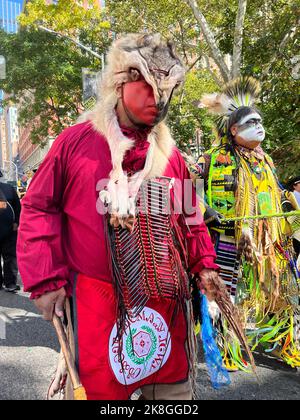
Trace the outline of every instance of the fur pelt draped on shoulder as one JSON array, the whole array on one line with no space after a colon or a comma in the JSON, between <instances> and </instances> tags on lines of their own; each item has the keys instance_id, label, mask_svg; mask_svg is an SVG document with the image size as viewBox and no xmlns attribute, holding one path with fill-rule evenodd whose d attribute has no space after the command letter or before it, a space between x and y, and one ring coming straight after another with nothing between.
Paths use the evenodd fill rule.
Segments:
<instances>
[{"instance_id":1,"label":"fur pelt draped on shoulder","mask_svg":"<svg viewBox=\"0 0 300 420\"><path fill-rule=\"evenodd\" d=\"M166 41L158 34L149 35L145 34L129 34L113 42L107 56L107 64L100 83L97 103L93 109L80 117L80 121L89 120L93 123L95 130L104 135L109 144L111 152L113 169L112 174L113 178L119 175L121 165L126 152L133 146L133 141L124 136L119 126L115 110L118 100L116 89L125 82L131 81L128 70L135 68L139 70L147 82L152 86L157 102L164 99L170 91L181 84L184 78L184 68L176 54L172 41ZM158 176L162 174L172 152L174 142L165 123L161 122L152 129L148 137L148 141L153 143L153 163L150 173L145 176ZM158 78L150 70L151 66L170 70L167 78Z\"/></svg>"},{"instance_id":2,"label":"fur pelt draped on shoulder","mask_svg":"<svg viewBox=\"0 0 300 420\"><path fill-rule=\"evenodd\" d=\"M174 147L174 141L166 124L162 121L152 128L147 138L149 147L144 168L129 179L123 171L122 165L126 152L133 147L134 141L126 137L121 130L116 113L116 108L118 101L117 89L124 83L135 81L134 77L140 73L153 89L156 104L168 104L173 92L183 81L185 72L182 63L176 55L172 42L164 40L159 34L150 35L144 34L130 34L113 42L107 56L107 64L100 83L98 100L94 108L80 118L81 122L87 120L91 121L95 130L104 136L108 142L111 154L112 168L108 185L106 191L101 191L101 200L106 203L110 203L112 214L116 215L118 220L123 220L135 213L134 199L143 180L163 175Z\"/></svg>"},{"instance_id":3,"label":"fur pelt draped on shoulder","mask_svg":"<svg viewBox=\"0 0 300 420\"><path fill-rule=\"evenodd\" d=\"M121 164L127 150L130 150L133 145L133 140L125 137L120 128L114 111L110 118L109 122L105 110L105 101L99 101L94 109L81 117L80 121L88 120L92 122L94 129L105 137L109 144L113 156L114 154L114 162L116 165ZM151 170L146 178L161 176L163 174L169 159L172 153L175 142L167 125L163 121L152 129L147 138L153 138L154 142L154 152Z\"/></svg>"}]
</instances>

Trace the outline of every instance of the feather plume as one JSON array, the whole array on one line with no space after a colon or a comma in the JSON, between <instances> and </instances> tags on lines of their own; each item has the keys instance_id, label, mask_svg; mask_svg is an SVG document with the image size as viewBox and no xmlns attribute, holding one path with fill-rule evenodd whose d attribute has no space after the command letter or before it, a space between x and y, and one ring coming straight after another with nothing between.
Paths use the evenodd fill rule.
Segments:
<instances>
[{"instance_id":1,"label":"feather plume","mask_svg":"<svg viewBox=\"0 0 300 420\"><path fill-rule=\"evenodd\" d=\"M244 348L249 358L253 373L257 376L255 362L252 353L250 349L240 321L240 317L237 309L232 303L228 293L225 285L220 278L216 279L212 277L211 281L213 285L216 292L215 302L216 302L220 310L224 316L227 320L230 326Z\"/></svg>"},{"instance_id":2,"label":"feather plume","mask_svg":"<svg viewBox=\"0 0 300 420\"><path fill-rule=\"evenodd\" d=\"M212 93L214 94L207 94L202 97L201 100L199 107L202 108L206 108L208 109L210 113L219 115L225 113L227 110L228 105L228 101L226 97L223 95L216 93Z\"/></svg>"},{"instance_id":3,"label":"feather plume","mask_svg":"<svg viewBox=\"0 0 300 420\"><path fill-rule=\"evenodd\" d=\"M225 85L223 90L223 94L227 96L230 100L230 108L227 110L232 112L236 109L243 106L254 106L260 92L260 85L258 81L252 77L240 77Z\"/></svg>"},{"instance_id":4,"label":"feather plume","mask_svg":"<svg viewBox=\"0 0 300 420\"><path fill-rule=\"evenodd\" d=\"M251 107L254 106L260 92L260 85L258 81L252 77L240 77L225 85L225 86L221 93L217 93L207 94L202 97L198 106L201 108L207 108L211 114L218 115L217 124L220 131L223 131L224 127L226 127L228 120L231 114L240 107L247 106Z\"/></svg>"}]
</instances>

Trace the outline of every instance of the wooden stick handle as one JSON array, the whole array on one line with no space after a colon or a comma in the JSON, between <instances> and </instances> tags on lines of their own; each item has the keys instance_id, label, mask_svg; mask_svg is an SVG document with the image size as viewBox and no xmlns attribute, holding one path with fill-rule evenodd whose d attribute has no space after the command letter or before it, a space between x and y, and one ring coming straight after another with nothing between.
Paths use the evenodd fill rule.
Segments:
<instances>
[{"instance_id":1,"label":"wooden stick handle","mask_svg":"<svg viewBox=\"0 0 300 420\"><path fill-rule=\"evenodd\" d=\"M76 368L75 363L70 347L61 319L55 314L53 316L53 324L55 328L60 345L63 353L70 376L73 387L74 390L81 386L81 384L78 373Z\"/></svg>"}]
</instances>

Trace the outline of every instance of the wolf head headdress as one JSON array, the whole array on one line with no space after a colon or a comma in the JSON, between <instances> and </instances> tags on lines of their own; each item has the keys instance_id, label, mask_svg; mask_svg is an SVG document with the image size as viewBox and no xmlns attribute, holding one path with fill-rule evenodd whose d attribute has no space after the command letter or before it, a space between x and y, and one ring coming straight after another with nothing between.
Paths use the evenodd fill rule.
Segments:
<instances>
[{"instance_id":1,"label":"wolf head headdress","mask_svg":"<svg viewBox=\"0 0 300 420\"><path fill-rule=\"evenodd\" d=\"M134 199L142 181L147 178L162 175L173 147L173 141L166 125L162 121L153 127L148 136L149 147L144 169L128 180L122 168L122 163L125 154L133 145L133 141L125 136L120 129L115 109L118 101L117 89L125 83L135 81L140 74L152 88L158 110L166 109L174 90L182 84L185 72L182 64L176 53L172 42L163 40L160 34L129 34L113 42L107 56L107 64L99 88L99 99L95 107L89 114L87 118L91 120L95 128L106 137L110 147L113 168L110 175L110 181L106 192L101 192L101 199L110 203L111 211L116 214L121 220L134 212Z\"/></svg>"}]
</instances>

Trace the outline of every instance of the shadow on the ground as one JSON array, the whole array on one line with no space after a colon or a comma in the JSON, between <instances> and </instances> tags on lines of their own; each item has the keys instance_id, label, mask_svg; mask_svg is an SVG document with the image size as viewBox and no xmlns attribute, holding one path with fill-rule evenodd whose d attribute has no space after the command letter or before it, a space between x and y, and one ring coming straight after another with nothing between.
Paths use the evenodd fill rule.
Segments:
<instances>
[{"instance_id":1,"label":"shadow on the ground","mask_svg":"<svg viewBox=\"0 0 300 420\"><path fill-rule=\"evenodd\" d=\"M256 351L252 354L254 354L256 366L268 369L270 369L273 371L284 371L292 373L296 373L298 368L294 368L287 364L282 360L262 351Z\"/></svg>"},{"instance_id":2,"label":"shadow on the ground","mask_svg":"<svg viewBox=\"0 0 300 420\"><path fill-rule=\"evenodd\" d=\"M291 373L288 374L278 371L273 372L268 370L259 372L259 383L253 375L242 372L235 372L230 374L231 384L217 390L212 388L212 387L205 368L199 370L197 385L196 399L199 400L282 400L300 400L300 379L299 374Z\"/></svg>"},{"instance_id":3,"label":"shadow on the ground","mask_svg":"<svg viewBox=\"0 0 300 420\"><path fill-rule=\"evenodd\" d=\"M35 305L33 301L29 299L29 295L22 293L10 293L6 292L3 288L3 290L0 290L0 307L2 306L8 308L13 308L20 309L37 314L39 314L38 310Z\"/></svg>"},{"instance_id":4,"label":"shadow on the ground","mask_svg":"<svg viewBox=\"0 0 300 420\"><path fill-rule=\"evenodd\" d=\"M5 339L0 339L0 346L8 346L17 347L22 346L31 347L38 346L47 347L57 351L59 351L59 344L52 324L43 320L34 304L28 297L18 293L14 294L8 293L2 290L0 293L0 320L5 326Z\"/></svg>"},{"instance_id":5,"label":"shadow on the ground","mask_svg":"<svg viewBox=\"0 0 300 420\"><path fill-rule=\"evenodd\" d=\"M258 351L254 352L254 356L257 369L258 379L251 373L246 373L241 371L233 372L229 374L231 382L229 386L223 387L217 390L213 388L205 365L203 352L201 343L199 343L199 351L198 356L199 366L197 384L197 399L202 400L206 399L217 400L300 400L300 372L295 368L293 368L282 361L262 352Z\"/></svg>"},{"instance_id":6,"label":"shadow on the ground","mask_svg":"<svg viewBox=\"0 0 300 420\"><path fill-rule=\"evenodd\" d=\"M15 364L4 364L0 363L0 369L1 373L0 378L0 387L1 391L0 400L39 400L46 399L48 384L48 377L41 377L41 372L27 366Z\"/></svg>"}]
</instances>

